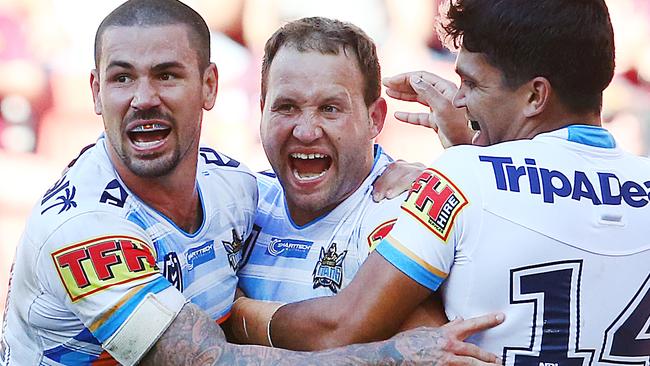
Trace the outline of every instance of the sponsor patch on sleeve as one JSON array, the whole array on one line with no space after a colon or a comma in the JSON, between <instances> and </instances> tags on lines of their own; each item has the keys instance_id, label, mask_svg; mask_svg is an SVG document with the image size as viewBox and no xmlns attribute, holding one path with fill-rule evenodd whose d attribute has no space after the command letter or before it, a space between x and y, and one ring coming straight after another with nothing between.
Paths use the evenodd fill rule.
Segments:
<instances>
[{"instance_id":1,"label":"sponsor patch on sleeve","mask_svg":"<svg viewBox=\"0 0 650 366\"><path fill-rule=\"evenodd\" d=\"M459 188L450 181L446 176L432 168L428 168L417 178L413 184L405 202L402 205L402 209L412 216L441 239L446 242L450 231L453 226L454 221L459 212L468 204L468 200Z\"/></svg>"},{"instance_id":2,"label":"sponsor patch on sleeve","mask_svg":"<svg viewBox=\"0 0 650 366\"><path fill-rule=\"evenodd\" d=\"M386 238L388 234L392 229L397 219L391 219L379 225L371 232L367 238L368 246L369 244L370 251L373 251L378 244L385 238Z\"/></svg>"},{"instance_id":3,"label":"sponsor patch on sleeve","mask_svg":"<svg viewBox=\"0 0 650 366\"><path fill-rule=\"evenodd\" d=\"M64 286L72 301L75 302L85 297L117 285L134 281L158 273L155 257L150 247L142 241L134 237L122 236L106 236L70 245L51 254L55 267Z\"/></svg>"}]
</instances>

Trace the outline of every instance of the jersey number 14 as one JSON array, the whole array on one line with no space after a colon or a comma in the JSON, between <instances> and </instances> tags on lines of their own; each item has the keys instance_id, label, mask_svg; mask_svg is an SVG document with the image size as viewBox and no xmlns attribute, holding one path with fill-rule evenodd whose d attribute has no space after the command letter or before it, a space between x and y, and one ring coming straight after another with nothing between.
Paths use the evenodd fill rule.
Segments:
<instances>
[{"instance_id":1,"label":"jersey number 14","mask_svg":"<svg viewBox=\"0 0 650 366\"><path fill-rule=\"evenodd\" d=\"M514 366L588 366L592 364L595 350L579 349L580 333L580 285L583 264L581 260L572 260L534 265L511 270L510 304L532 303L534 310L532 333L530 348L504 347L504 359L514 359ZM598 364L603 363L650 366L650 274L633 298L605 331ZM535 334L538 324L542 324L540 334Z\"/></svg>"}]
</instances>

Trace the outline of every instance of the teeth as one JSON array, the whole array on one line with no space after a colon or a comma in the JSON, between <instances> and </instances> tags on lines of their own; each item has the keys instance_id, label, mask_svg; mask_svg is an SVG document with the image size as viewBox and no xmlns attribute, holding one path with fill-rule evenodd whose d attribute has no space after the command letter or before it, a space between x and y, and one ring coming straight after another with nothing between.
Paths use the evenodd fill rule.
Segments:
<instances>
[{"instance_id":1,"label":"teeth","mask_svg":"<svg viewBox=\"0 0 650 366\"><path fill-rule=\"evenodd\" d=\"M299 180L304 181L309 181L317 179L323 176L327 171L328 170L325 170L319 173L308 173L300 174L297 170L293 170L294 177Z\"/></svg>"},{"instance_id":2,"label":"teeth","mask_svg":"<svg viewBox=\"0 0 650 366\"><path fill-rule=\"evenodd\" d=\"M326 158L327 156L326 154L314 153L307 154L301 153L293 153L289 156L296 159L308 160Z\"/></svg>"},{"instance_id":3,"label":"teeth","mask_svg":"<svg viewBox=\"0 0 650 366\"><path fill-rule=\"evenodd\" d=\"M169 128L160 124L154 123L152 124L147 124L138 126L130 130L132 132L147 132L163 130L167 129Z\"/></svg>"},{"instance_id":4,"label":"teeth","mask_svg":"<svg viewBox=\"0 0 650 366\"><path fill-rule=\"evenodd\" d=\"M160 143L161 140L156 140L154 141L145 141L147 142L141 141L133 141L133 144L141 148L147 148L152 147Z\"/></svg>"}]
</instances>

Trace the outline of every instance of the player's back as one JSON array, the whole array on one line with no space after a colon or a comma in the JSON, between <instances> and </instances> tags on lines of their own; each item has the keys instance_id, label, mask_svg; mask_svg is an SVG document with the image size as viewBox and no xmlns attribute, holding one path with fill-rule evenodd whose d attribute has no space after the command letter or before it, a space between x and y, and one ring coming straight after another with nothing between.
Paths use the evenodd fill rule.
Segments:
<instances>
[{"instance_id":1,"label":"player's back","mask_svg":"<svg viewBox=\"0 0 650 366\"><path fill-rule=\"evenodd\" d=\"M650 160L622 152L607 131L598 127L578 125L539 135L532 140L513 141L488 147L464 146L449 149L415 181L392 232L375 250L396 267L422 285L435 292L442 282L445 310L449 318L474 316L493 311L506 312L506 323L470 339L486 350L503 355L506 365L530 365L537 366L631 364L648 365L650 357Z\"/></svg>"},{"instance_id":2,"label":"player's back","mask_svg":"<svg viewBox=\"0 0 650 366\"><path fill-rule=\"evenodd\" d=\"M502 354L506 365L565 365L650 364L650 184L650 161L627 154L607 143L596 129L574 131L583 137L571 141L571 128L542 135L531 141L516 141L485 148L467 147L452 151L437 166L465 195L469 204L456 221L450 242L455 242L454 266L444 285L445 308L450 317L479 315L489 311L505 311L507 319L505 324L471 339L489 351Z\"/></svg>"}]
</instances>

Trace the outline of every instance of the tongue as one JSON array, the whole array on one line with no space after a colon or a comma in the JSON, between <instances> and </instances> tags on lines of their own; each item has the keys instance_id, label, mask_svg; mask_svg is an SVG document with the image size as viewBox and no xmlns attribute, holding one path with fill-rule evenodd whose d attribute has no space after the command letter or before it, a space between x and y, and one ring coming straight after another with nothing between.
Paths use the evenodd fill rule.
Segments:
<instances>
[{"instance_id":1,"label":"tongue","mask_svg":"<svg viewBox=\"0 0 650 366\"><path fill-rule=\"evenodd\" d=\"M160 130L143 132L130 132L129 135L132 140L136 142L149 142L158 141L163 139L170 133L169 129Z\"/></svg>"},{"instance_id":2,"label":"tongue","mask_svg":"<svg viewBox=\"0 0 650 366\"><path fill-rule=\"evenodd\" d=\"M305 174L318 174L328 169L330 164L329 159L319 158L306 160L301 159L292 159L294 168L302 175Z\"/></svg>"}]
</instances>

